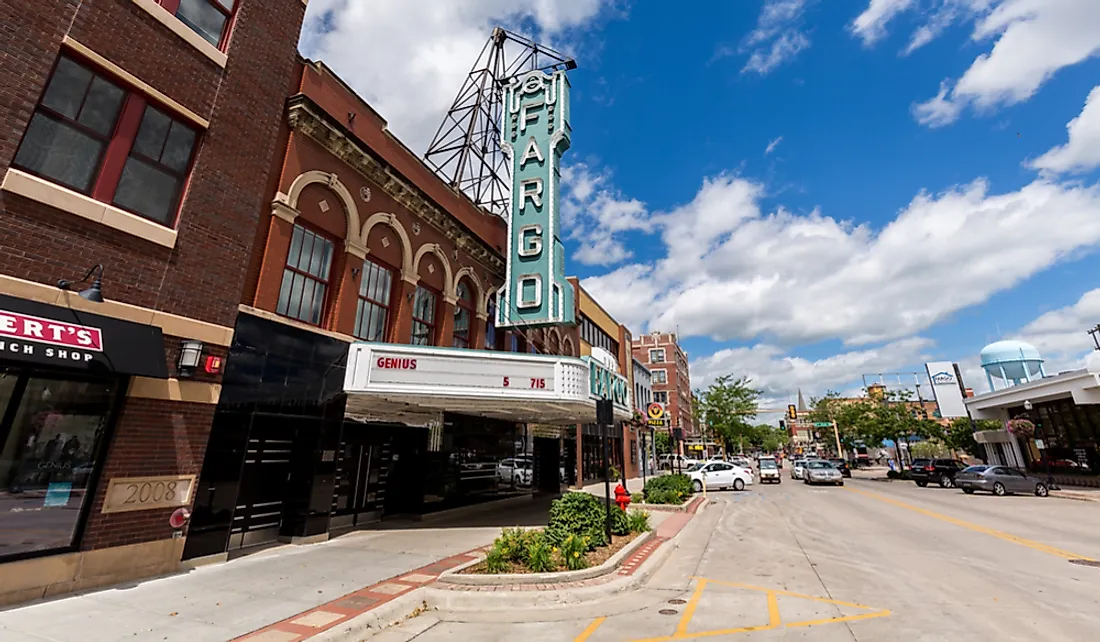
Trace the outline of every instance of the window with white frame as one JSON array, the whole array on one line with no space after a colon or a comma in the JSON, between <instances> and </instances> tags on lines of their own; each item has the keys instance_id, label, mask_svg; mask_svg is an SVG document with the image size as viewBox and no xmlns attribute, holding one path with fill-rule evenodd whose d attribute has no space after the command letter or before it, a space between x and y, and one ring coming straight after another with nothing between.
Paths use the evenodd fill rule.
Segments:
<instances>
[{"instance_id":1,"label":"window with white frame","mask_svg":"<svg viewBox=\"0 0 1100 642\"><path fill-rule=\"evenodd\" d=\"M224 49L227 35L238 0L157 0L161 5L209 43L220 49Z\"/></svg>"},{"instance_id":2,"label":"window with white frame","mask_svg":"<svg viewBox=\"0 0 1100 642\"><path fill-rule=\"evenodd\" d=\"M653 391L653 401L657 403L666 404L668 403L668 391Z\"/></svg>"},{"instance_id":3,"label":"window with white frame","mask_svg":"<svg viewBox=\"0 0 1100 642\"><path fill-rule=\"evenodd\" d=\"M665 349L649 349L649 363L665 363Z\"/></svg>"},{"instance_id":4,"label":"window with white frame","mask_svg":"<svg viewBox=\"0 0 1100 642\"><path fill-rule=\"evenodd\" d=\"M394 271L369 258L364 260L361 277L355 331L355 336L366 341L385 341L389 324L394 275Z\"/></svg>"},{"instance_id":5,"label":"window with white frame","mask_svg":"<svg viewBox=\"0 0 1100 642\"><path fill-rule=\"evenodd\" d=\"M655 384L667 384L667 371L662 369L656 369L652 371L652 382Z\"/></svg>"}]
</instances>

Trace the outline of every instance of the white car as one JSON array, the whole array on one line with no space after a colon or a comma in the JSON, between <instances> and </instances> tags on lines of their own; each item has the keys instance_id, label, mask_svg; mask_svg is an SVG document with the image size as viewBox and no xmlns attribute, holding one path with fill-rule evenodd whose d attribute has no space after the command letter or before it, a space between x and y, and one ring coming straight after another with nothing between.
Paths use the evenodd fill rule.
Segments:
<instances>
[{"instance_id":1,"label":"white car","mask_svg":"<svg viewBox=\"0 0 1100 642\"><path fill-rule=\"evenodd\" d=\"M793 461L792 460L791 475L791 479L802 479L807 461L803 459L798 459Z\"/></svg>"},{"instance_id":2,"label":"white car","mask_svg":"<svg viewBox=\"0 0 1100 642\"><path fill-rule=\"evenodd\" d=\"M500 461L496 467L496 475L499 482L508 485L525 486L530 485L532 477L532 463L530 459L520 457L515 458L507 458Z\"/></svg>"},{"instance_id":3,"label":"white car","mask_svg":"<svg viewBox=\"0 0 1100 642\"><path fill-rule=\"evenodd\" d=\"M759 461L760 479L761 483L769 483L767 482L781 483L781 476L777 462L773 457L761 457Z\"/></svg>"},{"instance_id":4,"label":"white car","mask_svg":"<svg viewBox=\"0 0 1100 642\"><path fill-rule=\"evenodd\" d=\"M708 462L688 474L692 480L695 491L700 493L706 485L706 489L731 488L738 491L743 490L745 486L753 484L753 476L744 469L725 462Z\"/></svg>"}]
</instances>

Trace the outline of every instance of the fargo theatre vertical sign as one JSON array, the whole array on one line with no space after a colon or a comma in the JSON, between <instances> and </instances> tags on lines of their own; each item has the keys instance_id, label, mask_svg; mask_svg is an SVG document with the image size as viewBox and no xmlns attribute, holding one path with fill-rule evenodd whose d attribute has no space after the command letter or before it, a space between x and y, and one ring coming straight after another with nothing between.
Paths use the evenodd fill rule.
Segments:
<instances>
[{"instance_id":1,"label":"fargo theatre vertical sign","mask_svg":"<svg viewBox=\"0 0 1100 642\"><path fill-rule=\"evenodd\" d=\"M560 239L560 212L558 208L560 185L560 158L570 145L569 104L569 83L564 70L549 74L536 70L517 77L506 88L502 147L510 162L512 175L506 283L498 293L496 326L500 327L535 326L574 322L573 290L564 277L564 249Z\"/></svg>"}]
</instances>

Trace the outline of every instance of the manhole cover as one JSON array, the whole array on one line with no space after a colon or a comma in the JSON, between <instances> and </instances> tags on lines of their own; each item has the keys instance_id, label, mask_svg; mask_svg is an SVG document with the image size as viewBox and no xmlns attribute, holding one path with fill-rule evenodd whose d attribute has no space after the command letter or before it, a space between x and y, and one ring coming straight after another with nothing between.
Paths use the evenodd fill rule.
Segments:
<instances>
[{"instance_id":1,"label":"manhole cover","mask_svg":"<svg viewBox=\"0 0 1100 642\"><path fill-rule=\"evenodd\" d=\"M681 605L686 604L686 600L676 598L678 599L674 599L668 600L669 605L670 604L677 605Z\"/></svg>"},{"instance_id":2,"label":"manhole cover","mask_svg":"<svg viewBox=\"0 0 1100 642\"><path fill-rule=\"evenodd\" d=\"M673 609L661 609L658 614L667 615L678 615L679 613L677 610Z\"/></svg>"},{"instance_id":3,"label":"manhole cover","mask_svg":"<svg viewBox=\"0 0 1100 642\"><path fill-rule=\"evenodd\" d=\"M1100 567L1100 561L1088 559L1070 559L1069 562L1073 564L1091 567Z\"/></svg>"}]
</instances>

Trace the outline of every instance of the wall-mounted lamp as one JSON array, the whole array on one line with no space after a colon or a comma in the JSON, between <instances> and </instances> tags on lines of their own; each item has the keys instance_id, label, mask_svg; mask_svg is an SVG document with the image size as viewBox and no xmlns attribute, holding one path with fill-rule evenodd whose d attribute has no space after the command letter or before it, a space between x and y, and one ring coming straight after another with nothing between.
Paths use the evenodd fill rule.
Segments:
<instances>
[{"instance_id":1,"label":"wall-mounted lamp","mask_svg":"<svg viewBox=\"0 0 1100 642\"><path fill-rule=\"evenodd\" d=\"M1025 411L1029 411L1029 412L1033 409L1033 405L1031 401L1029 400L1025 400L1023 404Z\"/></svg>"},{"instance_id":2,"label":"wall-mounted lamp","mask_svg":"<svg viewBox=\"0 0 1100 642\"><path fill-rule=\"evenodd\" d=\"M90 287L79 292L79 296L91 302L97 303L101 303L105 300L102 294L102 280L103 269L102 265L97 264L86 273L83 278L75 282L63 279L58 280L57 285L61 290L71 291L74 284L86 282L94 272L95 278Z\"/></svg>"},{"instance_id":3,"label":"wall-mounted lamp","mask_svg":"<svg viewBox=\"0 0 1100 642\"><path fill-rule=\"evenodd\" d=\"M194 340L184 340L181 343L178 365L179 376L184 377L189 377L193 375L195 369L200 365L203 347L203 342Z\"/></svg>"}]
</instances>

